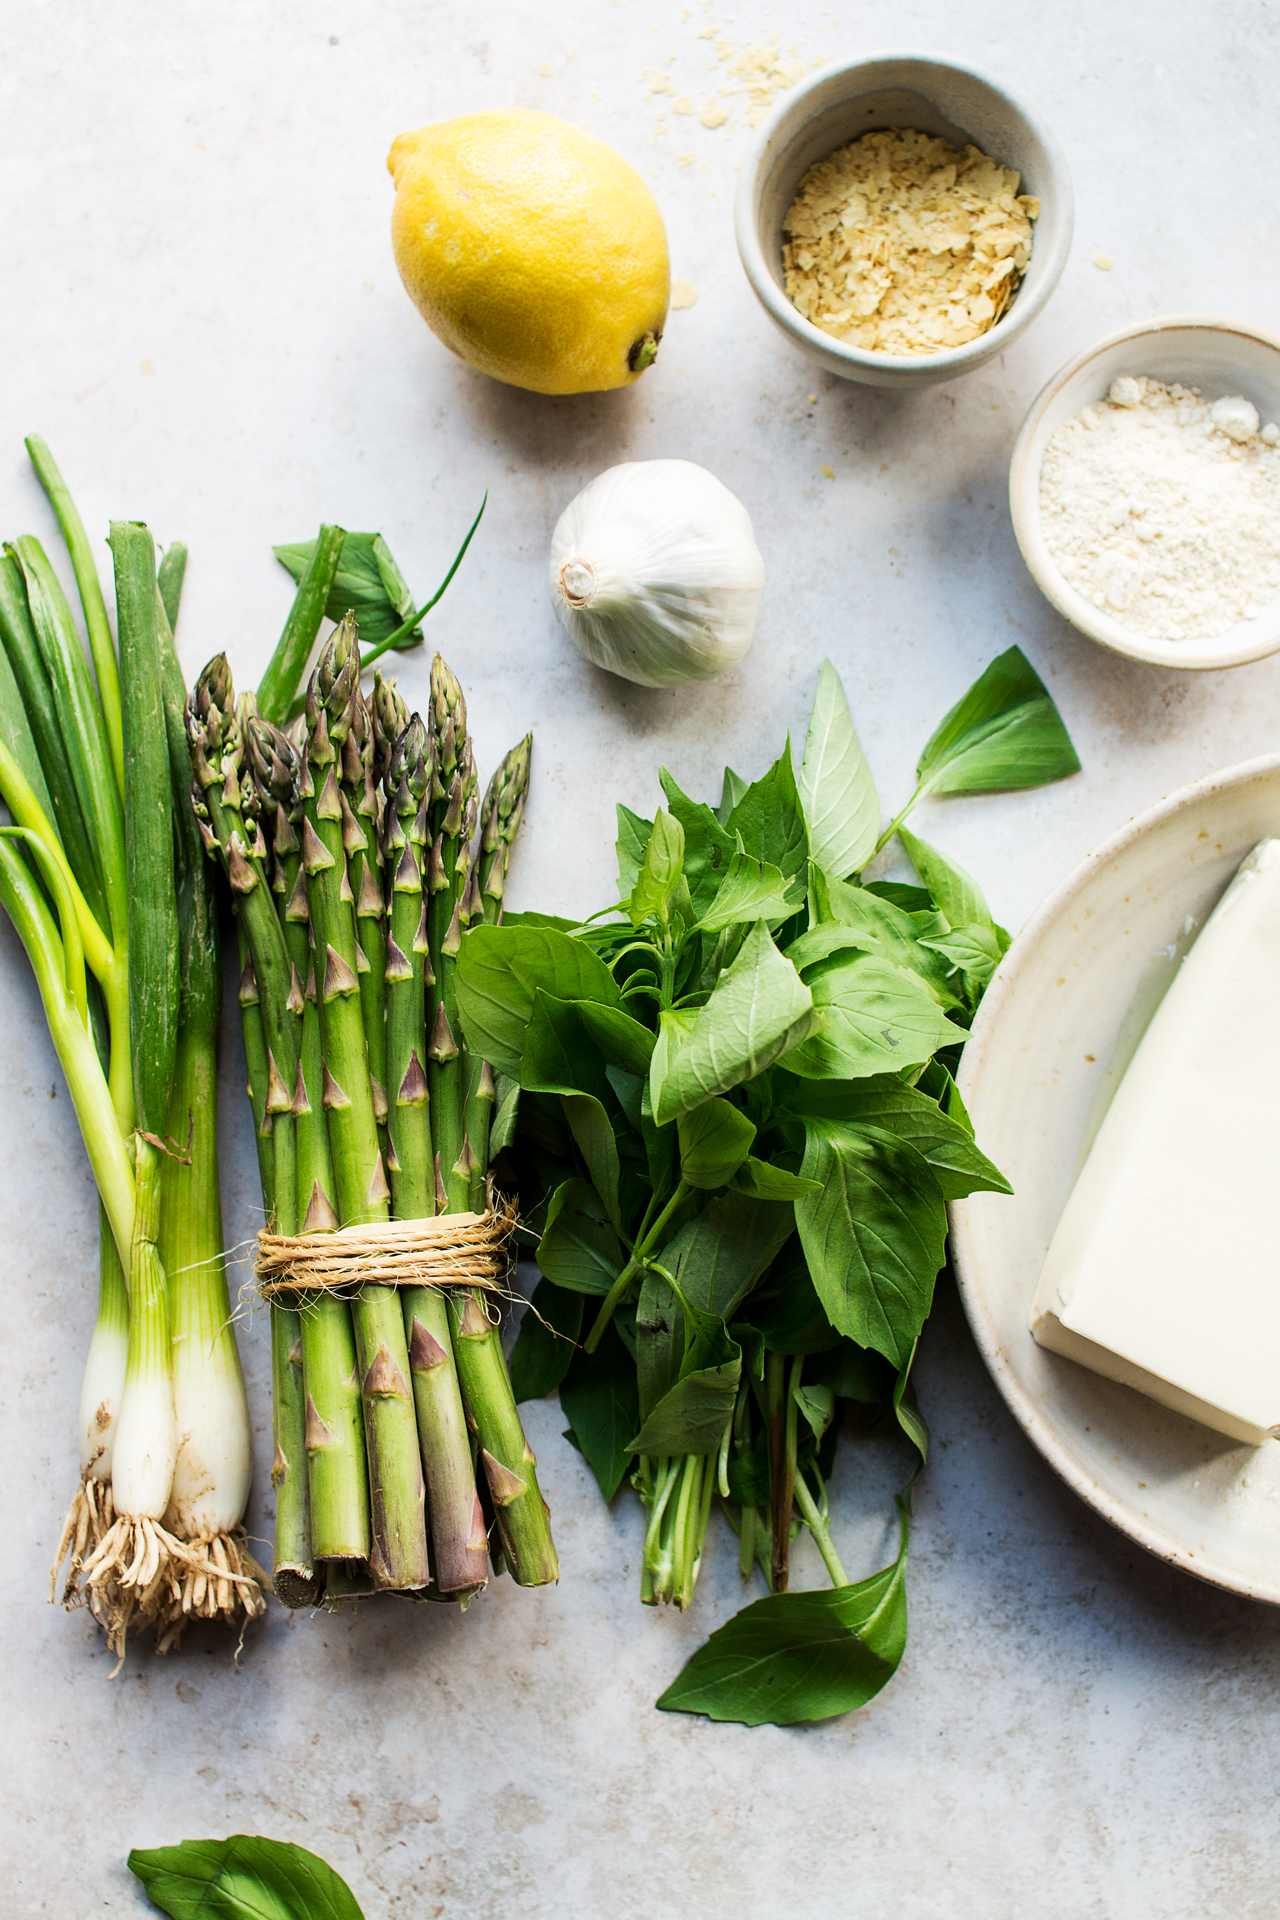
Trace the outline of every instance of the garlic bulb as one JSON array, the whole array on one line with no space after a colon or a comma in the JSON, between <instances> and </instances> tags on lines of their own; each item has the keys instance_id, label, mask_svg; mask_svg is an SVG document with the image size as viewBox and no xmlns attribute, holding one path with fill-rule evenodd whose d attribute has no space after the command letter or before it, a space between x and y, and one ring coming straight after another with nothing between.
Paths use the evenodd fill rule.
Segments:
<instances>
[{"instance_id":1,"label":"garlic bulb","mask_svg":"<svg viewBox=\"0 0 1280 1920\"><path fill-rule=\"evenodd\" d=\"M559 618L580 651L595 664L642 685L661 688L712 677L738 662L750 644L765 573L746 509L712 474L690 461L663 459L619 464L597 477L566 507L555 528L551 542L550 585Z\"/></svg>"}]
</instances>

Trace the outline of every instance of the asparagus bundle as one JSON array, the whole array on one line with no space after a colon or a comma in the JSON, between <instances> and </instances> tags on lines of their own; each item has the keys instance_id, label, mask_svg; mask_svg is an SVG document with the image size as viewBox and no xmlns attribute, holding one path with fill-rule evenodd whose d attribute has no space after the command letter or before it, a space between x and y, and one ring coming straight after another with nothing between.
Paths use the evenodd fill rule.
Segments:
<instances>
[{"instance_id":1,"label":"asparagus bundle","mask_svg":"<svg viewBox=\"0 0 1280 1920\"><path fill-rule=\"evenodd\" d=\"M13 824L0 834L0 896L31 959L100 1193L100 1303L80 1400L81 1483L66 1515L50 1588L69 1553L67 1604L87 1603L121 1657L129 1624L154 1630L161 1651L173 1645L192 1614L238 1622L262 1610L259 1576L241 1530L250 1460L247 1414L223 1275L216 1153L216 1041L221 993L217 933L197 837L173 799L190 781L181 721L183 689L171 637L186 550L172 549L157 578L153 541L144 526L112 524L119 658L84 529L48 450L35 438L26 444L68 543L89 639L92 675L62 589L38 541L23 537L0 560L0 787Z\"/></svg>"},{"instance_id":2,"label":"asparagus bundle","mask_svg":"<svg viewBox=\"0 0 1280 1920\"><path fill-rule=\"evenodd\" d=\"M478 816L474 762L460 687L440 659L433 664L431 719L408 715L392 683L377 679L371 700L363 695L355 620L347 615L325 645L307 688L302 723L286 735L248 694L236 701L224 656L206 667L187 706L196 806L207 849L223 863L233 894L244 958L240 997L266 1215L280 1234L312 1233L483 1207L495 1082L486 1065L468 1054L452 991L462 926L484 911L484 884L494 918L528 778L528 741L505 760L490 795L476 869L469 851ZM497 1328L479 1291L446 1295L434 1287L363 1284L351 1296L273 1294L277 1591L292 1606L386 1589L466 1601L489 1573L489 1509L497 1526L493 1560L529 1586L558 1577L547 1516L510 1384ZM287 713L292 687L273 685L273 710Z\"/></svg>"}]
</instances>

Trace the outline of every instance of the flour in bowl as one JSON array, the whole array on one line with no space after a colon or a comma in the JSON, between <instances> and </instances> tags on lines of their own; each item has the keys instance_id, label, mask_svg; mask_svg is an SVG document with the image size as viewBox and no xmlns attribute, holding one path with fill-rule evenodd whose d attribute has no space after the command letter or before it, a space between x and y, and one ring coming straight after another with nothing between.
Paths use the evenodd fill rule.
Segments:
<instances>
[{"instance_id":1,"label":"flour in bowl","mask_svg":"<svg viewBox=\"0 0 1280 1920\"><path fill-rule=\"evenodd\" d=\"M1280 590L1280 428L1262 425L1254 405L1238 395L1207 402L1198 389L1125 375L1113 382L1105 400L1092 404L1052 435L1042 463L1040 494L1042 528L1049 551L1067 582L1093 604L1138 634L1172 640L1212 638L1258 613Z\"/></svg>"}]
</instances>

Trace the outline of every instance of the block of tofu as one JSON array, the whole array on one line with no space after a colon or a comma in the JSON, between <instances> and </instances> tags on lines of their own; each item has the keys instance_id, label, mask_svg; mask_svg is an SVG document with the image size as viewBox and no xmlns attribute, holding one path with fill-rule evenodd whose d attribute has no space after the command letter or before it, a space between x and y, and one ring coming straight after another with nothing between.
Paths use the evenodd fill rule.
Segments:
<instances>
[{"instance_id":1,"label":"block of tofu","mask_svg":"<svg viewBox=\"0 0 1280 1920\"><path fill-rule=\"evenodd\" d=\"M1280 1436L1280 839L1267 839L1248 854L1181 965L1125 1073L1056 1229L1034 1296L1029 1325L1038 1343L1249 1445Z\"/></svg>"}]
</instances>

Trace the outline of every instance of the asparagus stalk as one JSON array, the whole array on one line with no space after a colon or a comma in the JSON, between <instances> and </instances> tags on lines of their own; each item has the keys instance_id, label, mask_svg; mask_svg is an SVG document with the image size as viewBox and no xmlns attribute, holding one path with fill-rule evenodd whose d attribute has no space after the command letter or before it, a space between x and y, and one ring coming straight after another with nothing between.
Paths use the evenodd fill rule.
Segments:
<instances>
[{"instance_id":1,"label":"asparagus stalk","mask_svg":"<svg viewBox=\"0 0 1280 1920\"><path fill-rule=\"evenodd\" d=\"M532 738L531 733L506 754L491 779L480 810L481 834L478 858L473 866L469 898L464 904L464 918L468 925L481 918L488 924L497 924L501 919L503 892L513 844L521 823L529 781ZM475 1164L471 1175L470 1204L473 1211L483 1210L489 1162L489 1138L497 1090L490 1065L471 1058L468 1063L464 1121Z\"/></svg>"},{"instance_id":2,"label":"asparagus stalk","mask_svg":"<svg viewBox=\"0 0 1280 1920\"><path fill-rule=\"evenodd\" d=\"M433 1157L425 1059L424 977L427 946L422 871L426 839L426 803L431 781L430 741L420 717L414 716L394 744L385 773L387 870L391 877L390 931L386 970L387 1047L390 1082L391 1185L395 1218L416 1220L434 1213ZM435 1584L442 1593L457 1593L483 1585L488 1576L487 1534L478 1494L454 1356L447 1304L438 1289L414 1286L401 1291L418 1428L427 1482Z\"/></svg>"},{"instance_id":3,"label":"asparagus stalk","mask_svg":"<svg viewBox=\"0 0 1280 1920\"><path fill-rule=\"evenodd\" d=\"M466 726L466 706L459 683L438 654L431 668L434 768L428 829L433 835L428 870L429 961L436 984L428 989L430 1084L437 1195L446 1210L468 1210L475 1160L464 1122L465 1046L454 993L454 969L461 938L461 903L470 870L468 845L475 818L474 760ZM470 1425L475 1431L504 1559L519 1585L541 1585L558 1579L558 1564L550 1532L548 1510L538 1485L535 1458L524 1436L502 1349L500 1327L491 1319L484 1294L472 1289L451 1291L449 1303L459 1375Z\"/></svg>"},{"instance_id":4,"label":"asparagus stalk","mask_svg":"<svg viewBox=\"0 0 1280 1920\"><path fill-rule=\"evenodd\" d=\"M266 878L260 833L247 840L241 797L242 743L226 656L218 655L203 670L187 704L186 719L194 779L193 796L207 851L221 858L230 881L235 909L249 947L266 1055L266 1083L260 1098L273 1147L270 1199L281 1232L296 1232L297 1163L292 1091L297 1072L297 1017L291 1006L292 968ZM301 1324L297 1306L277 1296L271 1308L274 1450L272 1480L276 1495L274 1571L277 1592L286 1605L308 1605L317 1592L307 1492L305 1412L301 1387ZM252 1017L246 1024L246 1052L253 1078L256 1041Z\"/></svg>"},{"instance_id":5,"label":"asparagus stalk","mask_svg":"<svg viewBox=\"0 0 1280 1920\"><path fill-rule=\"evenodd\" d=\"M251 713L244 728L261 818L275 817L271 833L273 891L293 969L291 991L305 978L300 1053L293 1104L297 1161L297 1208L304 1232L324 1231L339 1224L333 1204L334 1179L323 1100L323 1066L305 881L301 866L302 802L298 791L298 757L286 735ZM313 1552L318 1562L366 1563L371 1549L366 1455L350 1307L344 1300L322 1295L309 1300L301 1314L302 1382ZM327 1584L333 1586L333 1565L328 1565Z\"/></svg>"},{"instance_id":6,"label":"asparagus stalk","mask_svg":"<svg viewBox=\"0 0 1280 1920\"><path fill-rule=\"evenodd\" d=\"M354 906L347 869L342 797L337 778L338 757L352 729L352 709L362 701L354 621L347 616L325 646L306 693L307 769L302 846L314 938L324 1064L324 1086L340 1218L344 1225L388 1219L390 1195L378 1140L358 985ZM379 1585L404 1590L424 1588L430 1578L424 1510L425 1495L403 1318L395 1288L365 1286L352 1304L368 1447L372 1530L371 1563Z\"/></svg>"}]
</instances>

